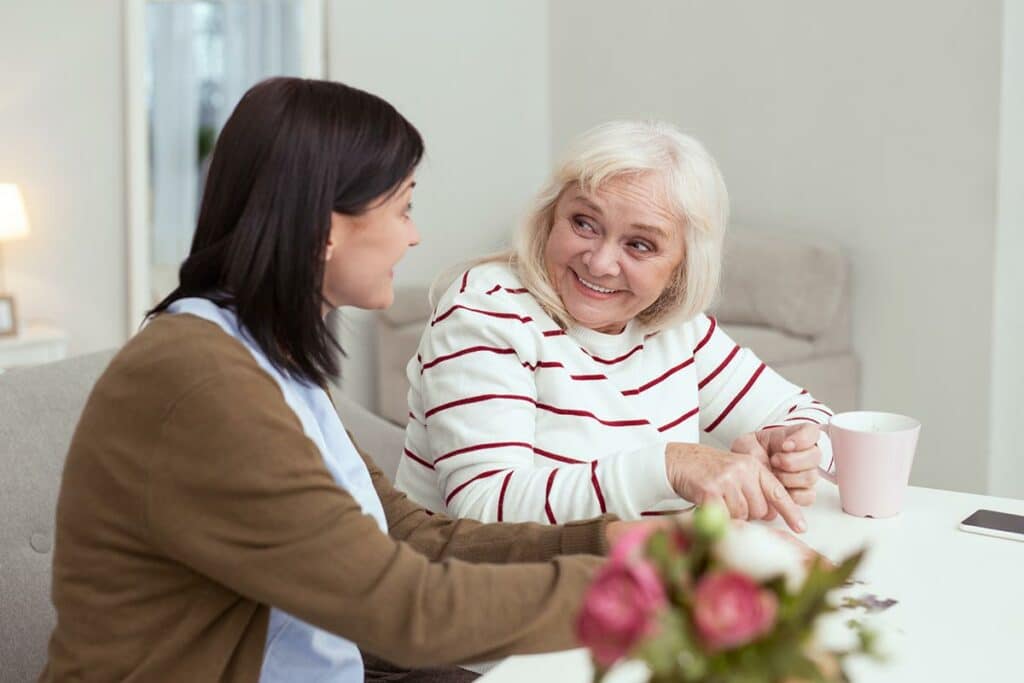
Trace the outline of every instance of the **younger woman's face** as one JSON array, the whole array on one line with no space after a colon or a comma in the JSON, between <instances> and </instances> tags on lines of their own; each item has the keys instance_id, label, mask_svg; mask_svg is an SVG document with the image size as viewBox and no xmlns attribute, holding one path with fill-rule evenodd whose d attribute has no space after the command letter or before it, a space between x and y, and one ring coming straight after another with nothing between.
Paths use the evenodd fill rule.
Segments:
<instances>
[{"instance_id":1,"label":"younger woman's face","mask_svg":"<svg viewBox=\"0 0 1024 683\"><path fill-rule=\"evenodd\" d=\"M374 201L369 209L359 216L352 216L333 212L326 252L326 260L322 288L323 295L330 307L353 306L365 309L385 309L393 302L393 268L401 259L408 248L419 243L419 235L410 214L415 180L411 177L403 181L398 191L389 198Z\"/></svg>"}]
</instances>

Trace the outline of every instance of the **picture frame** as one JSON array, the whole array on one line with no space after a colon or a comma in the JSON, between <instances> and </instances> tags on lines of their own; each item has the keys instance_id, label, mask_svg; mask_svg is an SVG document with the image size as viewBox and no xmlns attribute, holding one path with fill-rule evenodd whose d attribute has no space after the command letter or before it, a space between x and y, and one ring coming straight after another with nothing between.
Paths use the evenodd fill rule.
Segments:
<instances>
[{"instance_id":1,"label":"picture frame","mask_svg":"<svg viewBox=\"0 0 1024 683\"><path fill-rule=\"evenodd\" d=\"M17 319L15 303L13 296L0 294L0 337L13 336L17 334Z\"/></svg>"}]
</instances>

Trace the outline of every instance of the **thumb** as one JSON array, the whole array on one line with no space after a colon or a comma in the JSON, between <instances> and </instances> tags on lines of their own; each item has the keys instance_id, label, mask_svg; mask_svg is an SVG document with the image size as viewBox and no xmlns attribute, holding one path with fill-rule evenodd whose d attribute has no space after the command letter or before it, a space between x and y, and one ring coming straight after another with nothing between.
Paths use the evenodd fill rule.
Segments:
<instances>
[{"instance_id":1,"label":"thumb","mask_svg":"<svg viewBox=\"0 0 1024 683\"><path fill-rule=\"evenodd\" d=\"M802 451L813 447L818 442L820 434L820 427L817 423L801 422L783 428L770 430L769 437L769 453L774 454L779 452Z\"/></svg>"}]
</instances>

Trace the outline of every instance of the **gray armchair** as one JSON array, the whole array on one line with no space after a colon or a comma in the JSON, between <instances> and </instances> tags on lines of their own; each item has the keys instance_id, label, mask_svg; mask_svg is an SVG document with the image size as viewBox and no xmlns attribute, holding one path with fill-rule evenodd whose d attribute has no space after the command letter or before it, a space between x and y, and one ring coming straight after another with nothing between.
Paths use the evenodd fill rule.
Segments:
<instances>
[{"instance_id":1,"label":"gray armchair","mask_svg":"<svg viewBox=\"0 0 1024 683\"><path fill-rule=\"evenodd\" d=\"M89 391L114 354L108 351L46 365L12 370L0 375L0 681L11 683L36 680L44 664L48 639L56 619L50 600L51 555L54 536L55 507L65 455ZM361 448L372 455L388 476L393 477L401 454L404 432L368 412L340 394L333 398L343 421Z\"/></svg>"}]
</instances>

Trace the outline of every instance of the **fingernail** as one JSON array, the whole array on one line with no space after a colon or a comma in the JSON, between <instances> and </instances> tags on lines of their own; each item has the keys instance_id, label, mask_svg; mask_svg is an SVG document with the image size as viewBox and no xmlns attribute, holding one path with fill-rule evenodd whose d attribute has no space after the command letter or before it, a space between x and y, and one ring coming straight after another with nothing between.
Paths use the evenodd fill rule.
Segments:
<instances>
[{"instance_id":1,"label":"fingernail","mask_svg":"<svg viewBox=\"0 0 1024 683\"><path fill-rule=\"evenodd\" d=\"M797 528L798 532L802 533L806 531L806 523L802 520L798 520L797 523Z\"/></svg>"}]
</instances>

